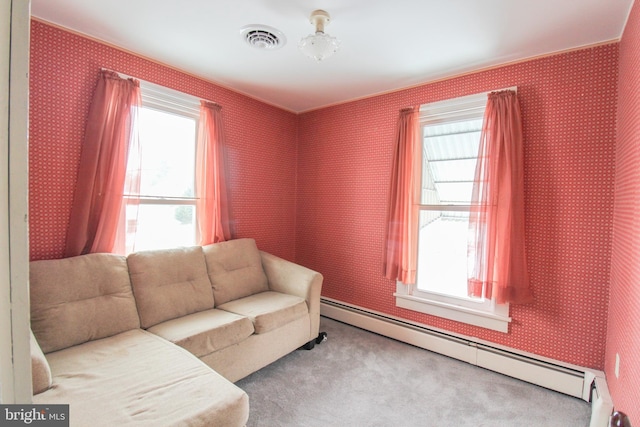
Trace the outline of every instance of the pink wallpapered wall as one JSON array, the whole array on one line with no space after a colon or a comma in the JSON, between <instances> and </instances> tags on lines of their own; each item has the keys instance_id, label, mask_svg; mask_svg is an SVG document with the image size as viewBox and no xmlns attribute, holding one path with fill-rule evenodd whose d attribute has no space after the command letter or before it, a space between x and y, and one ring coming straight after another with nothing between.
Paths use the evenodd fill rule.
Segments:
<instances>
[{"instance_id":1,"label":"pink wallpapered wall","mask_svg":"<svg viewBox=\"0 0 640 427\"><path fill-rule=\"evenodd\" d=\"M295 213L296 141L297 116L216 85L108 46L33 20L31 30L29 190L30 216L30 243L31 259L62 258L86 117L99 70L103 67L217 102L222 106L226 137L231 210L234 218L235 237L254 237L260 248L288 259L295 258L294 225Z\"/></svg>"},{"instance_id":2,"label":"pink wallpapered wall","mask_svg":"<svg viewBox=\"0 0 640 427\"><path fill-rule=\"evenodd\" d=\"M373 310L583 366L603 369L604 364L611 240L614 168L615 123L618 45L612 44L533 60L309 112L301 115L299 127L298 187L296 260L324 274L323 295ZM516 85L518 89L524 123L525 188L527 251L535 304L511 307L512 321L508 335L394 307L395 284L382 276L386 210L396 122L400 108Z\"/></svg>"},{"instance_id":3,"label":"pink wallpapered wall","mask_svg":"<svg viewBox=\"0 0 640 427\"><path fill-rule=\"evenodd\" d=\"M636 1L628 20L620 45L620 67L618 85L618 96L615 197L614 207L609 316L605 365L606 378L616 407L629 415L635 426L640 422L640 222L638 218L638 207L640 203L640 3ZM615 364L616 354L620 355L619 379L615 375Z\"/></svg>"}]
</instances>

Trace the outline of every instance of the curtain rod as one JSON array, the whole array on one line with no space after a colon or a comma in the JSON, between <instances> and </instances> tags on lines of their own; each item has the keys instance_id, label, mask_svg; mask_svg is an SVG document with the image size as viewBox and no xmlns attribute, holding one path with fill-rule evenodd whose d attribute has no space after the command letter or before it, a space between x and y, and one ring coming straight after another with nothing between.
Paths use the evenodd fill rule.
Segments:
<instances>
[{"instance_id":1,"label":"curtain rod","mask_svg":"<svg viewBox=\"0 0 640 427\"><path fill-rule=\"evenodd\" d=\"M468 100L472 99L476 99L483 95L487 96L491 93L511 90L517 93L517 86L513 86L500 89L495 89L487 91L474 93L475 94L464 95L457 97L439 100L420 104L420 110L422 113L425 109L432 108L433 104L442 104L446 103L450 104L453 103L466 105Z\"/></svg>"},{"instance_id":2,"label":"curtain rod","mask_svg":"<svg viewBox=\"0 0 640 427\"><path fill-rule=\"evenodd\" d=\"M149 85L153 85L157 86L177 92L183 95L191 97L196 98L203 101L214 104L222 109L222 106L217 102L193 95L171 88L164 86L133 76L116 71L105 67L101 67L101 71L107 71L115 73L122 78L127 78L134 79Z\"/></svg>"}]
</instances>

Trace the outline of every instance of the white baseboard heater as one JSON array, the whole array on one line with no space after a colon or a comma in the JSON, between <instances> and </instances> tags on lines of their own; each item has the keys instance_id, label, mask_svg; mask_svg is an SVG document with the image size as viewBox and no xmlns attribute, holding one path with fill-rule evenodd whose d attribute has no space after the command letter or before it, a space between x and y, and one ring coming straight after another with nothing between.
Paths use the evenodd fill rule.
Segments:
<instances>
[{"instance_id":1,"label":"white baseboard heater","mask_svg":"<svg viewBox=\"0 0 640 427\"><path fill-rule=\"evenodd\" d=\"M609 417L613 408L603 372L573 365L477 339L460 335L430 327L328 298L321 297L321 315L391 338L509 376L581 399L592 403L592 414L590 427L605 427L609 425Z\"/></svg>"}]
</instances>

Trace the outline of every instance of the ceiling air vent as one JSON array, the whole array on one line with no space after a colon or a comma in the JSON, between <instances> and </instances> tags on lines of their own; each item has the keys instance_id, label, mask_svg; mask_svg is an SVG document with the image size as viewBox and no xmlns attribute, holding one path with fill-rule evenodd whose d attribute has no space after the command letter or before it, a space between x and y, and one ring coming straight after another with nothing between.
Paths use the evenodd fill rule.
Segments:
<instances>
[{"instance_id":1,"label":"ceiling air vent","mask_svg":"<svg viewBox=\"0 0 640 427\"><path fill-rule=\"evenodd\" d=\"M249 25L241 29L241 35L248 45L254 48L262 50L275 50L280 48L286 44L286 38L282 32L274 28L263 25Z\"/></svg>"}]
</instances>

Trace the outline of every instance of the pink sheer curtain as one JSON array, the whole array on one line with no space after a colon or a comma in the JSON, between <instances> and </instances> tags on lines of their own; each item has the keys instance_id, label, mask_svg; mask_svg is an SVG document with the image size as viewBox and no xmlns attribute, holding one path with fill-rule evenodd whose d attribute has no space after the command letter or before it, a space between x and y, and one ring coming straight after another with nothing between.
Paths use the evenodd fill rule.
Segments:
<instances>
[{"instance_id":1,"label":"pink sheer curtain","mask_svg":"<svg viewBox=\"0 0 640 427\"><path fill-rule=\"evenodd\" d=\"M197 200L196 205L198 237L199 244L203 245L225 241L230 238L229 221L223 149L223 129L220 105L204 101L201 102L196 151L196 194Z\"/></svg>"},{"instance_id":2,"label":"pink sheer curtain","mask_svg":"<svg viewBox=\"0 0 640 427\"><path fill-rule=\"evenodd\" d=\"M525 250L523 143L520 110L515 91L501 91L489 94L484 119L472 198L473 209L470 214L469 257L469 276L468 283L470 296L492 298L499 304L508 303L527 303L532 301L533 297L530 289Z\"/></svg>"},{"instance_id":3,"label":"pink sheer curtain","mask_svg":"<svg viewBox=\"0 0 640 427\"><path fill-rule=\"evenodd\" d=\"M116 241L118 224L121 218L127 165L130 145L137 144L137 131L135 126L139 107L141 103L139 84L137 80L120 78L117 73L109 71L101 71L95 90L87 121L77 180L66 243L65 256L74 256L82 254L100 252L113 252Z\"/></svg>"},{"instance_id":4,"label":"pink sheer curtain","mask_svg":"<svg viewBox=\"0 0 640 427\"><path fill-rule=\"evenodd\" d=\"M419 115L419 108L415 107L401 110L398 125L396 145L394 154L388 212L384 270L385 277L392 280L398 280L406 284L414 284L416 279L419 205L421 163L418 155L420 142Z\"/></svg>"}]
</instances>

